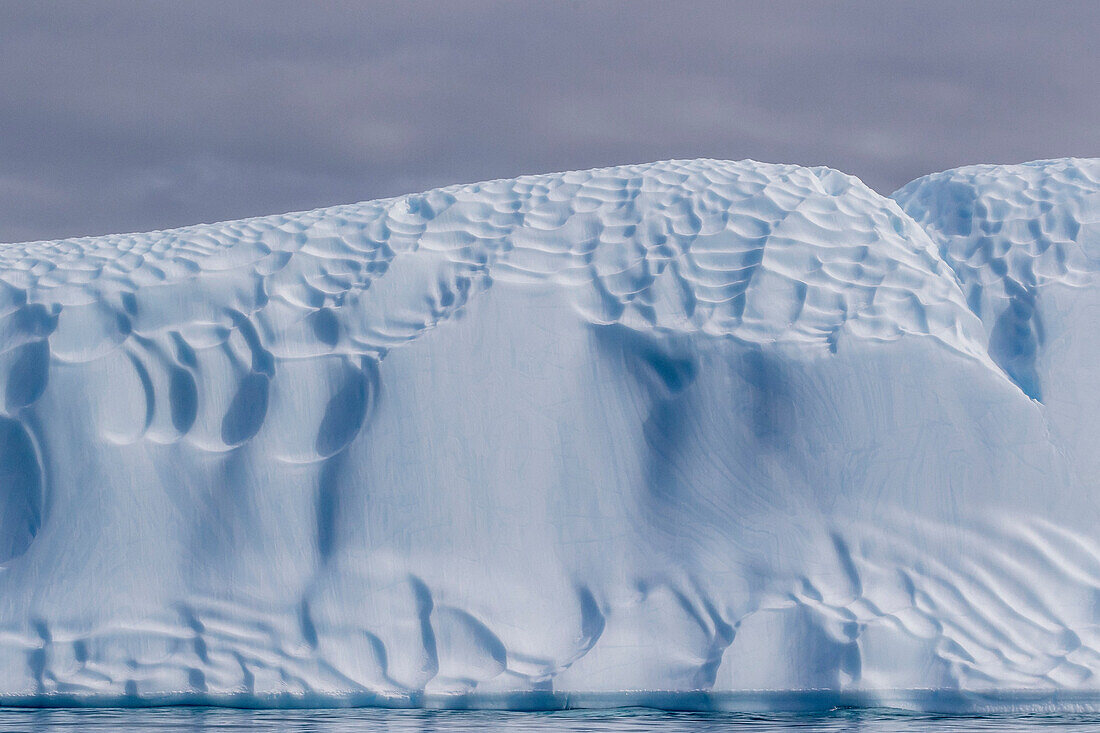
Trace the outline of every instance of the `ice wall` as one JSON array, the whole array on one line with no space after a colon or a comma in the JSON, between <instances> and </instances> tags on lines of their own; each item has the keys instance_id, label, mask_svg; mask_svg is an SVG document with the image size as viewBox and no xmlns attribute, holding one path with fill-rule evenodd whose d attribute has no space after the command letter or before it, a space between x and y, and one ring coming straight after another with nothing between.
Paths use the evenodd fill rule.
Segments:
<instances>
[{"instance_id":1,"label":"ice wall","mask_svg":"<svg viewBox=\"0 0 1100 733\"><path fill-rule=\"evenodd\" d=\"M959 169L917 180L887 200L836 170L700 159L455 186L397 199L163 232L0 246L0 701L31 703L439 704L531 706L636 702L677 706L778 707L856 703L961 708L1100 704L1100 545L1096 537L1100 389L1094 388L1100 296L1100 161L1070 160Z\"/></svg>"}]
</instances>

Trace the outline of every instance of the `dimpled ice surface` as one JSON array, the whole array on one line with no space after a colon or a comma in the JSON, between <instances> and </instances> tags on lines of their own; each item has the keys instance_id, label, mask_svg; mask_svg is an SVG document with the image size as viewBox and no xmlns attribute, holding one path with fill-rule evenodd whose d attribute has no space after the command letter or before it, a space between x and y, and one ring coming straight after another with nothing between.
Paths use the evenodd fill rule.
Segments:
<instances>
[{"instance_id":1,"label":"dimpled ice surface","mask_svg":"<svg viewBox=\"0 0 1100 733\"><path fill-rule=\"evenodd\" d=\"M1092 707L1100 700L1100 160L968 167L920 178L887 199L836 170L750 162L676 161L461 185L388 200L159 232L0 246L0 702L462 705L530 707L607 704L777 708L854 703L933 708Z\"/></svg>"}]
</instances>

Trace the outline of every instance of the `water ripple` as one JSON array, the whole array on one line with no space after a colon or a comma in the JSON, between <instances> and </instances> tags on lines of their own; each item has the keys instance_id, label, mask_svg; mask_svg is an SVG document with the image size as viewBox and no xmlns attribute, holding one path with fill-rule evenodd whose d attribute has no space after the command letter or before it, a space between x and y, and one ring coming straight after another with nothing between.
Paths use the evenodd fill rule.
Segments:
<instances>
[{"instance_id":1,"label":"water ripple","mask_svg":"<svg viewBox=\"0 0 1100 733\"><path fill-rule=\"evenodd\" d=\"M251 710L198 707L173 707L169 708L0 709L0 730L45 732L62 731L323 731L327 732L358 731L461 733L492 731L513 731L559 733L614 733L741 731L772 733L795 731L860 731L864 733L904 733L922 731L949 733L960 731L1100 731L1100 714L1050 714L963 716L932 715L883 710L849 709L810 714L770 714L671 712L645 709L587 710L540 712L356 709L298 710Z\"/></svg>"}]
</instances>

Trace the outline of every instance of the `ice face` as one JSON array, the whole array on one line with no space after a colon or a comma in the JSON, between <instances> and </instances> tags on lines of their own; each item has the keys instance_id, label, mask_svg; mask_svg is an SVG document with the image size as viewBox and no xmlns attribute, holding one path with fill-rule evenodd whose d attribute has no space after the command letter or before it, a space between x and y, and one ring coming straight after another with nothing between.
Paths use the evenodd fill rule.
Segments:
<instances>
[{"instance_id":1,"label":"ice face","mask_svg":"<svg viewBox=\"0 0 1100 733\"><path fill-rule=\"evenodd\" d=\"M550 704L617 701L740 706L852 701L926 706L1008 705L1007 691L1038 702L1100 700L1100 545L1095 541L1100 389L1092 386L1100 296L1093 283L1100 243L1100 162L1068 161L961 169L917 180L887 200L836 170L699 159L487 182L349 206L163 232L0 246L0 701L342 703Z\"/></svg>"}]
</instances>

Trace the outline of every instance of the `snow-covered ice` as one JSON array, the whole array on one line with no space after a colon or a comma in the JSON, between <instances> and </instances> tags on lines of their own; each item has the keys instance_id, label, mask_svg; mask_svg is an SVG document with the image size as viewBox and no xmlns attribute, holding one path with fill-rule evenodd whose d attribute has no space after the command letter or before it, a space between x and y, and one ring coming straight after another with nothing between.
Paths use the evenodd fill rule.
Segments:
<instances>
[{"instance_id":1,"label":"snow-covered ice","mask_svg":"<svg viewBox=\"0 0 1100 733\"><path fill-rule=\"evenodd\" d=\"M152 233L0 246L0 703L222 701L244 704L395 704L544 705L634 702L690 706L777 707L854 702L929 707L1100 706L1100 160L969 167L923 177L885 199L854 178L829 169L698 159L493 181L348 206Z\"/></svg>"}]
</instances>

